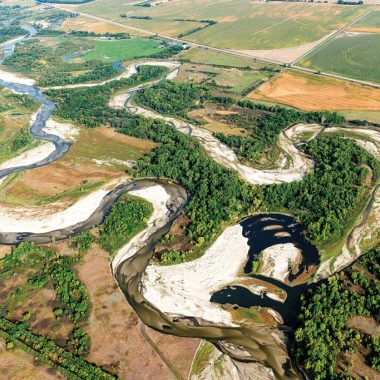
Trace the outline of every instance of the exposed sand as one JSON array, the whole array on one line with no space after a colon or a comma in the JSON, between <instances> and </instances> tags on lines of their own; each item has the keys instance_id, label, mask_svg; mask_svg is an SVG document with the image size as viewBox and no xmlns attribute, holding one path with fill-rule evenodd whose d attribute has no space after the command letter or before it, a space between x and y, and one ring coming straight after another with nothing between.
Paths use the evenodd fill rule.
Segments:
<instances>
[{"instance_id":1,"label":"exposed sand","mask_svg":"<svg viewBox=\"0 0 380 380\"><path fill-rule=\"evenodd\" d=\"M248 258L249 247L247 238L243 236L243 230L239 224L226 229L200 259L173 266L161 266L149 265L142 278L141 289L144 298L166 314L192 316L216 323L229 325L233 324L229 313L216 304L210 302L211 294L236 280L243 266Z\"/></svg>"},{"instance_id":2,"label":"exposed sand","mask_svg":"<svg viewBox=\"0 0 380 380\"><path fill-rule=\"evenodd\" d=\"M332 32L318 40L310 43L287 48L283 48L263 50L232 50L240 53L247 54L251 56L271 60L280 63L291 63L299 59L299 58L318 45L335 33L337 31L332 31Z\"/></svg>"},{"instance_id":3,"label":"exposed sand","mask_svg":"<svg viewBox=\"0 0 380 380\"><path fill-rule=\"evenodd\" d=\"M75 225L88 219L91 215L99 206L105 195L113 188L122 181L118 179L107 184L100 189L84 197L71 206L63 210L56 212L53 204L45 207L13 207L4 205L0 205L0 232L17 233L25 232L36 233L46 233Z\"/></svg>"},{"instance_id":4,"label":"exposed sand","mask_svg":"<svg viewBox=\"0 0 380 380\"><path fill-rule=\"evenodd\" d=\"M264 264L260 274L283 281L285 281L291 271L291 267L293 263L297 262L301 257L301 253L299 249L295 245L291 243L284 244L277 244L267 248L260 253L261 257Z\"/></svg>"},{"instance_id":5,"label":"exposed sand","mask_svg":"<svg viewBox=\"0 0 380 380\"><path fill-rule=\"evenodd\" d=\"M147 228L135 236L125 245L118 251L112 261L112 268L114 272L119 265L128 258L132 256L145 245L150 236L156 231L165 225L168 221L170 212L167 206L170 196L163 187L159 185L143 188L138 190L130 191L129 194L143 198L152 204L153 208L153 212L147 223Z\"/></svg>"},{"instance_id":6,"label":"exposed sand","mask_svg":"<svg viewBox=\"0 0 380 380\"><path fill-rule=\"evenodd\" d=\"M64 123L56 121L51 118L46 122L46 126L43 129L44 132L55 135L67 141L75 141L79 135L80 132L79 128L78 128L73 125L68 123Z\"/></svg>"},{"instance_id":7,"label":"exposed sand","mask_svg":"<svg viewBox=\"0 0 380 380\"><path fill-rule=\"evenodd\" d=\"M12 73L7 71L2 68L0 68L0 80L11 83L26 85L31 86L35 84L35 80L26 77L21 75L21 74Z\"/></svg>"},{"instance_id":8,"label":"exposed sand","mask_svg":"<svg viewBox=\"0 0 380 380\"><path fill-rule=\"evenodd\" d=\"M0 170L28 165L38 162L46 158L55 151L55 147L53 143L45 142L37 147L27 151L12 159L6 161L0 165Z\"/></svg>"},{"instance_id":9,"label":"exposed sand","mask_svg":"<svg viewBox=\"0 0 380 380\"><path fill-rule=\"evenodd\" d=\"M376 110L380 109L380 89L376 88L372 88L341 80L293 70L286 70L269 81L260 86L252 93L248 97L253 99L280 103L292 106L306 111L325 110Z\"/></svg>"}]
</instances>

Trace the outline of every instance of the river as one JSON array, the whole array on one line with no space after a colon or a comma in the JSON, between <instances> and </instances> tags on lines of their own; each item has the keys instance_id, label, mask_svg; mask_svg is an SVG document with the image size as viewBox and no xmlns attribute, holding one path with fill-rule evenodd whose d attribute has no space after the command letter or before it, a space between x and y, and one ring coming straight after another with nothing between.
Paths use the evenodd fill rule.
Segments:
<instances>
[{"instance_id":1,"label":"river","mask_svg":"<svg viewBox=\"0 0 380 380\"><path fill-rule=\"evenodd\" d=\"M260 252L266 248L282 243L293 243L302 253L302 260L298 272L291 275L290 280L294 280L311 267L320 264L317 250L304 238L302 226L296 223L292 216L276 213L254 215L240 222L250 248L247 262L244 271L246 276L255 278L276 286L286 293L286 302L276 301L266 296L258 296L242 286L228 286L210 295L210 301L222 304L232 304L236 308L258 306L273 309L281 315L284 323L277 326L252 321L249 325L232 326L216 325L192 315L175 315L163 313L146 300L142 294L141 279L153 255L155 246L169 230L172 223L182 212L187 202L187 192L180 186L170 181L147 179L140 179L126 182L109 191L100 204L88 219L71 227L43 234L21 233L0 234L0 244L17 244L23 241L34 241L38 243L45 243L55 239L62 239L87 230L100 224L121 195L132 190L140 189L160 184L170 195L169 218L165 225L151 234L143 247L114 268L114 275L125 297L145 324L163 333L180 336L201 338L211 341L221 350L238 362L258 362L271 368L278 379L288 380L303 378L289 356L286 344L292 333L292 328L299 306L300 296L308 285L291 286L268 277L250 275L250 268ZM32 136L37 139L52 142L56 150L42 161L33 164L11 168L0 171L0 179L10 174L46 165L64 156L70 148L71 144L55 135L44 133L43 128L55 109L55 104L48 100L38 88L0 81L0 85L20 93L27 94L40 103L41 107L30 129ZM279 236L277 230L266 228L271 225L280 226L285 234ZM4 48L7 55L13 53L15 42Z\"/></svg>"}]
</instances>

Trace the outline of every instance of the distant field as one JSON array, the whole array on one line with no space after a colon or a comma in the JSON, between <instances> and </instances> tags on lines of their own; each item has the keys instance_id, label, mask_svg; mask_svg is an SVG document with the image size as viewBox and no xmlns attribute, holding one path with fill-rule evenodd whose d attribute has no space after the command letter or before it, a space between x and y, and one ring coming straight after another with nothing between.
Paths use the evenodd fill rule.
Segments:
<instances>
[{"instance_id":1,"label":"distant field","mask_svg":"<svg viewBox=\"0 0 380 380\"><path fill-rule=\"evenodd\" d=\"M189 59L191 62L208 64L213 65L219 65L235 67L244 67L248 66L253 67L263 66L264 65L255 62L251 59L247 59L242 57L235 56L221 52L203 49L201 48L192 48L192 49L184 51L181 55L182 58Z\"/></svg>"},{"instance_id":2,"label":"distant field","mask_svg":"<svg viewBox=\"0 0 380 380\"><path fill-rule=\"evenodd\" d=\"M176 81L185 82L206 83L217 91L227 94L242 94L242 92L248 89L249 90L252 85L260 81L264 81L269 79L269 73L258 70L242 70L235 68L229 68L217 67L201 64L184 63L181 68L179 75L176 79Z\"/></svg>"},{"instance_id":3,"label":"distant field","mask_svg":"<svg viewBox=\"0 0 380 380\"><path fill-rule=\"evenodd\" d=\"M380 82L380 66L379 62L380 52L380 34L360 34L347 33L330 41L319 49L307 56L299 62L302 66L319 70L351 77L357 79L376 82Z\"/></svg>"},{"instance_id":4,"label":"distant field","mask_svg":"<svg viewBox=\"0 0 380 380\"><path fill-rule=\"evenodd\" d=\"M66 19L61 25L60 29L67 31L72 30L76 30L92 32L99 33L107 33L107 32L111 33L126 32L134 35L139 34L143 35L143 33L139 33L134 30L128 29L128 27L119 26L106 22L93 19L89 17L83 16L80 16L72 18Z\"/></svg>"},{"instance_id":5,"label":"distant field","mask_svg":"<svg viewBox=\"0 0 380 380\"><path fill-rule=\"evenodd\" d=\"M213 19L219 23L185 37L189 40L218 47L240 49L269 49L290 47L309 43L318 40L333 31L343 26L368 10L368 6L353 7L349 6L339 6L335 4L287 3L261 3L248 0L231 1L217 0L192 0L172 1L152 8L134 6L132 1L116 0L110 2L106 0L98 0L74 8L81 11L127 24L145 28L158 33L164 33L174 36L195 26L190 22L174 21L180 19L187 19L198 20ZM136 20L120 17L120 13L124 13L128 16L149 16L153 20Z\"/></svg>"},{"instance_id":6,"label":"distant field","mask_svg":"<svg viewBox=\"0 0 380 380\"><path fill-rule=\"evenodd\" d=\"M380 10L377 9L377 10L364 17L364 18L360 20L351 26L350 31L369 32L376 33L380 33Z\"/></svg>"},{"instance_id":7,"label":"distant field","mask_svg":"<svg viewBox=\"0 0 380 380\"><path fill-rule=\"evenodd\" d=\"M378 111L380 108L380 89L376 89L322 76L290 70L287 70L261 86L255 91L249 95L250 98L261 101L266 101L285 104L294 107L307 111L320 110L371 110Z\"/></svg>"},{"instance_id":8,"label":"distant field","mask_svg":"<svg viewBox=\"0 0 380 380\"><path fill-rule=\"evenodd\" d=\"M123 40L116 40L94 41L94 47L91 51L84 55L85 60L97 59L106 62L114 62L119 60L128 59L138 56L147 56L159 51L160 49L161 41L144 38L135 38L137 39Z\"/></svg>"}]
</instances>

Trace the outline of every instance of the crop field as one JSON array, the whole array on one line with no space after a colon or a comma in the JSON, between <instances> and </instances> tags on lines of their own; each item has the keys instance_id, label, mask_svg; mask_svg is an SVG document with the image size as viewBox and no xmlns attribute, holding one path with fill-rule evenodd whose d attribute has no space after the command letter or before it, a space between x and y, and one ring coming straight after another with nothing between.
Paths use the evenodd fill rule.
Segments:
<instances>
[{"instance_id":1,"label":"crop field","mask_svg":"<svg viewBox=\"0 0 380 380\"><path fill-rule=\"evenodd\" d=\"M250 98L261 101L265 101L284 104L304 110L308 111L321 110L379 110L380 106L380 89L376 89L359 85L336 79L291 70L287 70L261 86L249 95Z\"/></svg>"},{"instance_id":2,"label":"crop field","mask_svg":"<svg viewBox=\"0 0 380 380\"><path fill-rule=\"evenodd\" d=\"M59 29L66 31L75 30L91 32L98 33L111 33L126 32L135 35L140 35L137 31L129 29L127 26L120 26L108 23L108 22L98 20L85 16L78 16L73 18L69 18L64 21Z\"/></svg>"},{"instance_id":3,"label":"crop field","mask_svg":"<svg viewBox=\"0 0 380 380\"><path fill-rule=\"evenodd\" d=\"M380 67L379 63L380 49L380 34L356 33L344 33L343 35L333 39L300 61L301 66L362 80L376 82L380 82Z\"/></svg>"},{"instance_id":4,"label":"crop field","mask_svg":"<svg viewBox=\"0 0 380 380\"><path fill-rule=\"evenodd\" d=\"M364 32L375 33L380 33L380 11L378 8L376 11L372 12L366 16L362 19L355 23L354 23L350 29L350 31Z\"/></svg>"},{"instance_id":5,"label":"crop field","mask_svg":"<svg viewBox=\"0 0 380 380\"><path fill-rule=\"evenodd\" d=\"M185 50L180 56L181 58L189 60L195 63L200 63L212 65L217 65L235 67L250 67L254 68L263 66L263 64L257 63L250 59L241 57L235 56L221 52L209 50L201 48L191 48L193 49Z\"/></svg>"},{"instance_id":6,"label":"crop field","mask_svg":"<svg viewBox=\"0 0 380 380\"><path fill-rule=\"evenodd\" d=\"M94 47L91 51L84 55L84 60L100 60L104 62L112 62L129 59L138 56L148 56L160 50L161 41L153 39L143 38L135 38L137 39L124 40L94 41Z\"/></svg>"},{"instance_id":7,"label":"crop field","mask_svg":"<svg viewBox=\"0 0 380 380\"><path fill-rule=\"evenodd\" d=\"M246 49L268 49L292 47L316 41L333 31L342 27L368 10L368 6L352 7L333 4L277 3L262 3L243 0L236 2L229 1L193 0L174 1L150 8L134 6L132 1L116 0L111 3L106 0L98 0L74 8L90 14L157 32L175 36L196 26L187 21L175 21L180 19L197 20L214 20L218 23L184 37L188 40L223 48ZM129 17L148 17L151 19L133 19ZM126 18L119 17L121 13L126 14Z\"/></svg>"}]
</instances>

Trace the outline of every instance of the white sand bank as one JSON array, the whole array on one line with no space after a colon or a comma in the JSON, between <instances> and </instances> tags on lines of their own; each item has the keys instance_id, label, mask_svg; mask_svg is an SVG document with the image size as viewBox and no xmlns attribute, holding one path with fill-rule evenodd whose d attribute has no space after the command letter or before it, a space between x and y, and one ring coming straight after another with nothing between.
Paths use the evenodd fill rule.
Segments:
<instances>
[{"instance_id":1,"label":"white sand bank","mask_svg":"<svg viewBox=\"0 0 380 380\"><path fill-rule=\"evenodd\" d=\"M300 251L294 244L290 243L284 244L277 244L267 248L261 252L262 262L264 263L260 274L283 281L286 280L291 270L292 264L299 262L302 256Z\"/></svg>"},{"instance_id":2,"label":"white sand bank","mask_svg":"<svg viewBox=\"0 0 380 380\"><path fill-rule=\"evenodd\" d=\"M102 189L94 192L83 198L73 205L62 211L56 212L46 216L46 209L36 208L12 207L0 205L0 232L17 233L25 232L36 233L45 233L69 227L88 219L97 208L108 191Z\"/></svg>"},{"instance_id":3,"label":"white sand bank","mask_svg":"<svg viewBox=\"0 0 380 380\"><path fill-rule=\"evenodd\" d=\"M38 162L46 158L55 151L55 145L49 142L47 142L37 147L27 151L12 159L6 161L0 165L0 170L28 165Z\"/></svg>"},{"instance_id":4,"label":"white sand bank","mask_svg":"<svg viewBox=\"0 0 380 380\"><path fill-rule=\"evenodd\" d=\"M46 126L42 129L46 133L55 135L67 141L75 141L79 135L80 131L79 128L78 128L71 124L67 123L57 122L51 118L46 122Z\"/></svg>"},{"instance_id":5,"label":"white sand bank","mask_svg":"<svg viewBox=\"0 0 380 380\"><path fill-rule=\"evenodd\" d=\"M248 258L249 247L247 238L243 236L243 230L239 224L226 229L202 257L194 261L172 266L158 266L154 265L148 266L142 280L142 293L147 300L164 313L192 316L217 323L232 325L230 313L224 310L218 305L210 302L211 294L236 280L243 266Z\"/></svg>"},{"instance_id":6,"label":"white sand bank","mask_svg":"<svg viewBox=\"0 0 380 380\"><path fill-rule=\"evenodd\" d=\"M2 68L0 68L0 80L2 80L6 82L11 83L26 85L31 86L35 84L35 80L28 78L17 73L12 73L7 71Z\"/></svg>"},{"instance_id":7,"label":"white sand bank","mask_svg":"<svg viewBox=\"0 0 380 380\"><path fill-rule=\"evenodd\" d=\"M129 194L140 197L151 203L153 207L153 212L147 223L147 228L135 236L117 252L112 261L112 268L114 272L119 264L135 254L144 246L151 235L156 231L165 225L168 221L170 213L168 209L167 204L170 199L169 193L160 185L150 186L139 190L130 191Z\"/></svg>"}]
</instances>

